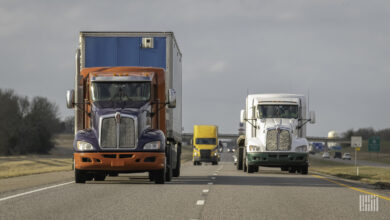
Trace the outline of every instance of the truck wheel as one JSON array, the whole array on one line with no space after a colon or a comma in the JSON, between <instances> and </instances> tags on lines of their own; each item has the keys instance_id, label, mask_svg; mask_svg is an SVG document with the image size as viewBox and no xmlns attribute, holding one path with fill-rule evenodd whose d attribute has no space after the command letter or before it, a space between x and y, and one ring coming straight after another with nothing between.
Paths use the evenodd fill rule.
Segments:
<instances>
[{"instance_id":1,"label":"truck wheel","mask_svg":"<svg viewBox=\"0 0 390 220\"><path fill-rule=\"evenodd\" d=\"M214 161L213 160L212 165L218 165L218 161Z\"/></svg>"},{"instance_id":2,"label":"truck wheel","mask_svg":"<svg viewBox=\"0 0 390 220\"><path fill-rule=\"evenodd\" d=\"M258 172L259 170L259 166L254 166L254 172Z\"/></svg>"},{"instance_id":3,"label":"truck wheel","mask_svg":"<svg viewBox=\"0 0 390 220\"><path fill-rule=\"evenodd\" d=\"M246 161L246 153L244 150L243 163L243 171L246 172L247 172L248 169Z\"/></svg>"},{"instance_id":4,"label":"truck wheel","mask_svg":"<svg viewBox=\"0 0 390 220\"><path fill-rule=\"evenodd\" d=\"M165 169L161 169L163 170L153 171L151 171L152 175L152 178L156 184L163 184L165 183L165 179L166 175Z\"/></svg>"},{"instance_id":5,"label":"truck wheel","mask_svg":"<svg viewBox=\"0 0 390 220\"><path fill-rule=\"evenodd\" d=\"M172 180L172 149L170 145L167 145L166 160L166 168L165 175L166 173L165 181L169 182L170 181Z\"/></svg>"},{"instance_id":6,"label":"truck wheel","mask_svg":"<svg viewBox=\"0 0 390 220\"><path fill-rule=\"evenodd\" d=\"M173 171L173 177L178 177L180 176L181 162L181 145L177 144L177 158L176 167Z\"/></svg>"},{"instance_id":7,"label":"truck wheel","mask_svg":"<svg viewBox=\"0 0 390 220\"><path fill-rule=\"evenodd\" d=\"M150 181L154 181L154 178L153 173L151 170L148 174L148 177Z\"/></svg>"},{"instance_id":8,"label":"truck wheel","mask_svg":"<svg viewBox=\"0 0 390 220\"><path fill-rule=\"evenodd\" d=\"M237 164L236 167L237 165L237 170L242 170L243 168L242 157L243 159L243 148L241 147L238 148L237 160Z\"/></svg>"},{"instance_id":9,"label":"truck wheel","mask_svg":"<svg viewBox=\"0 0 390 220\"><path fill-rule=\"evenodd\" d=\"M306 165L302 167L301 170L301 174L303 175L307 175L308 173L308 165Z\"/></svg>"},{"instance_id":10,"label":"truck wheel","mask_svg":"<svg viewBox=\"0 0 390 220\"><path fill-rule=\"evenodd\" d=\"M111 172L107 174L111 177L119 176L118 175L118 173L114 172Z\"/></svg>"},{"instance_id":11,"label":"truck wheel","mask_svg":"<svg viewBox=\"0 0 390 220\"><path fill-rule=\"evenodd\" d=\"M100 173L98 174L94 174L94 180L97 181L104 181L106 177L106 174L104 173Z\"/></svg>"},{"instance_id":12,"label":"truck wheel","mask_svg":"<svg viewBox=\"0 0 390 220\"><path fill-rule=\"evenodd\" d=\"M289 168L289 173L295 173L297 171L296 168L292 167Z\"/></svg>"},{"instance_id":13,"label":"truck wheel","mask_svg":"<svg viewBox=\"0 0 390 220\"><path fill-rule=\"evenodd\" d=\"M85 175L82 171L75 169L75 182L78 183L85 183L86 180Z\"/></svg>"},{"instance_id":14,"label":"truck wheel","mask_svg":"<svg viewBox=\"0 0 390 220\"><path fill-rule=\"evenodd\" d=\"M288 171L288 167L281 167L281 171Z\"/></svg>"}]
</instances>

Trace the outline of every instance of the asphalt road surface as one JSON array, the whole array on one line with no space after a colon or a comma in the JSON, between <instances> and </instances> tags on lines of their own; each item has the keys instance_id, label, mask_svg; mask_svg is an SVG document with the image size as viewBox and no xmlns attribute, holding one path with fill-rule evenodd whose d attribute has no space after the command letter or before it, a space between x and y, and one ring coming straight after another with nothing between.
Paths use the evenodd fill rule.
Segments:
<instances>
[{"instance_id":1,"label":"asphalt road surface","mask_svg":"<svg viewBox=\"0 0 390 220\"><path fill-rule=\"evenodd\" d=\"M390 191L375 189L369 186L311 174L307 175L289 174L278 169L261 167L258 173L248 174L241 171L237 171L232 162L232 153L223 153L221 163L216 166L209 165L193 166L189 161L183 165L182 176L164 185L158 185L148 181L146 174L137 174L121 175L117 177L109 177L103 182L90 181L85 184L75 184L69 174L60 173L63 177L60 182L30 187L23 186L19 189L0 190L0 219L145 219L253 219L389 219L390 213ZM368 193L378 194L378 211L360 211L360 195L368 195ZM365 200L365 207L376 205L375 200ZM7 180L10 184L13 180Z\"/></svg>"}]
</instances>

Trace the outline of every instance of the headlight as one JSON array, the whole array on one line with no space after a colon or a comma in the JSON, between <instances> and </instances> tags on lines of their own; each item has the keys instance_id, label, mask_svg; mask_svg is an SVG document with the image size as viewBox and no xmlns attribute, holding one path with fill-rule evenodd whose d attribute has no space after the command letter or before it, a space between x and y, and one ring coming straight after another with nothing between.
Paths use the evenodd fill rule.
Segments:
<instances>
[{"instance_id":1,"label":"headlight","mask_svg":"<svg viewBox=\"0 0 390 220\"><path fill-rule=\"evenodd\" d=\"M262 149L258 146L249 146L249 152L260 152L261 150Z\"/></svg>"},{"instance_id":2,"label":"headlight","mask_svg":"<svg viewBox=\"0 0 390 220\"><path fill-rule=\"evenodd\" d=\"M301 145L303 146L298 146L295 151L298 152L307 152L307 146L305 145Z\"/></svg>"},{"instance_id":3,"label":"headlight","mask_svg":"<svg viewBox=\"0 0 390 220\"><path fill-rule=\"evenodd\" d=\"M150 142L144 145L143 149L146 150L156 150L160 149L160 145L161 145L160 141L153 141L155 142Z\"/></svg>"},{"instance_id":4,"label":"headlight","mask_svg":"<svg viewBox=\"0 0 390 220\"><path fill-rule=\"evenodd\" d=\"M94 149L92 145L92 144L89 143L84 141L77 141L77 149L81 151L92 150Z\"/></svg>"}]
</instances>

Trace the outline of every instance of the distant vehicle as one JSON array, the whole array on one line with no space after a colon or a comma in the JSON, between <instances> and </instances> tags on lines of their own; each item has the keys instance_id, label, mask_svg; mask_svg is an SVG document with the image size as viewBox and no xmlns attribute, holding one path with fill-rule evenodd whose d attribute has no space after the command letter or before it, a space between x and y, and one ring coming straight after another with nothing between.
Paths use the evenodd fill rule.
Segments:
<instances>
[{"instance_id":1,"label":"distant vehicle","mask_svg":"<svg viewBox=\"0 0 390 220\"><path fill-rule=\"evenodd\" d=\"M218 127L214 125L194 125L193 140L193 163L196 167L196 165L201 165L202 162L210 162L214 165L218 165L218 163L220 156L218 152L222 147L219 147L218 136Z\"/></svg>"},{"instance_id":2,"label":"distant vehicle","mask_svg":"<svg viewBox=\"0 0 390 220\"><path fill-rule=\"evenodd\" d=\"M343 160L351 160L351 154L349 153L344 153L342 157Z\"/></svg>"},{"instance_id":3,"label":"distant vehicle","mask_svg":"<svg viewBox=\"0 0 390 220\"><path fill-rule=\"evenodd\" d=\"M324 152L322 156L323 159L327 159L325 158L330 159L330 155L329 152Z\"/></svg>"},{"instance_id":4,"label":"distant vehicle","mask_svg":"<svg viewBox=\"0 0 390 220\"><path fill-rule=\"evenodd\" d=\"M336 158L342 159L342 153L340 152L335 152L333 158L334 159L338 159Z\"/></svg>"}]
</instances>

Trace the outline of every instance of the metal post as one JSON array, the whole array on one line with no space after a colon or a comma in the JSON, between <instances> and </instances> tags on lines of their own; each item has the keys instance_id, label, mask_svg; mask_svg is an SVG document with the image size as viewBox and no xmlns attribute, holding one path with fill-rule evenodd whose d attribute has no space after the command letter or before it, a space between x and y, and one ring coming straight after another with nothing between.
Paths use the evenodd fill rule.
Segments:
<instances>
[{"instance_id":1,"label":"metal post","mask_svg":"<svg viewBox=\"0 0 390 220\"><path fill-rule=\"evenodd\" d=\"M359 168L357 162L357 149L355 146L355 161L356 171L356 175L359 176Z\"/></svg>"}]
</instances>

